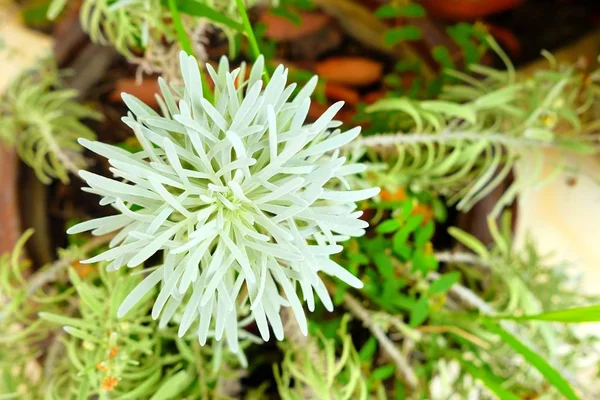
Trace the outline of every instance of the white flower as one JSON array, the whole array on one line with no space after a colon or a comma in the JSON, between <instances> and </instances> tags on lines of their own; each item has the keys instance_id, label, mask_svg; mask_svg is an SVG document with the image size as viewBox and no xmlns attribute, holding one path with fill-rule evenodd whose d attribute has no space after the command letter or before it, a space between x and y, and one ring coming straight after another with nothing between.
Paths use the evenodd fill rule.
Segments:
<instances>
[{"instance_id":1,"label":"white flower","mask_svg":"<svg viewBox=\"0 0 600 400\"><path fill-rule=\"evenodd\" d=\"M365 170L362 164L347 164L337 149L355 139L361 129L355 128L343 133L337 128L342 124L332 119L343 103L335 103L313 124L304 124L317 80L316 76L291 100L296 84L286 85L288 71L282 65L276 69L269 84L263 89L263 58L256 61L246 81L244 65L230 73L227 58L222 58L218 72L206 65L216 88L214 106L203 97L200 73L195 59L182 53L180 58L185 87L178 103L164 81L160 81L163 118L133 96L124 94L123 98L132 113L122 120L134 130L143 150L134 154L107 144L81 139L81 145L109 159L114 180L85 171L79 173L90 187L85 190L102 196L100 204L113 206L120 214L84 222L70 229L69 233L90 231L97 236L121 229L110 244L111 249L85 262L109 261L109 271L125 266L135 267L162 250L165 262L150 273L125 299L118 312L121 317L157 284L162 285L151 314L164 326L172 319L179 320L181 337L197 319L200 344L205 344L210 329L217 341L225 336L232 351L237 351L239 310L250 314L239 325L255 320L263 340L269 340L269 324L277 339L284 339L280 308L290 306L303 334L307 335L307 321L296 288L297 282L310 311L315 310L314 291L329 311L334 306L318 273L322 271L360 289L362 282L328 257L343 250L339 244L350 237L363 235L368 224L360 218L355 202L377 195L379 188L350 191L345 177Z\"/></svg>"}]
</instances>

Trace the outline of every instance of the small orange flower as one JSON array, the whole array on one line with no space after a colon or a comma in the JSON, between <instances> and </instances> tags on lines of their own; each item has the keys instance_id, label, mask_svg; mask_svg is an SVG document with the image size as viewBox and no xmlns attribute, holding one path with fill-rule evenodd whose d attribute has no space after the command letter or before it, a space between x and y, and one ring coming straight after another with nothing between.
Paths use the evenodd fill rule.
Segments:
<instances>
[{"instance_id":1,"label":"small orange flower","mask_svg":"<svg viewBox=\"0 0 600 400\"><path fill-rule=\"evenodd\" d=\"M97 369L102 372L106 372L108 369L103 361L101 361L97 363L96 366Z\"/></svg>"},{"instance_id":2,"label":"small orange flower","mask_svg":"<svg viewBox=\"0 0 600 400\"><path fill-rule=\"evenodd\" d=\"M118 349L117 347L113 347L109 350L108 357L110 360L114 359L118 353Z\"/></svg>"},{"instance_id":3,"label":"small orange flower","mask_svg":"<svg viewBox=\"0 0 600 400\"><path fill-rule=\"evenodd\" d=\"M108 376L102 381L101 385L102 389L106 391L110 391L114 390L114 389L118 383L118 378L110 376Z\"/></svg>"},{"instance_id":4,"label":"small orange flower","mask_svg":"<svg viewBox=\"0 0 600 400\"><path fill-rule=\"evenodd\" d=\"M404 189L403 188L399 188L396 192L392 193L385 189L381 190L380 195L381 200L386 201L400 201L405 200L408 198L406 193Z\"/></svg>"},{"instance_id":5,"label":"small orange flower","mask_svg":"<svg viewBox=\"0 0 600 400\"><path fill-rule=\"evenodd\" d=\"M420 204L418 204L413 208L412 213L412 215L423 215L423 219L422 224L423 225L427 224L428 221L432 220L434 216L433 211L429 206Z\"/></svg>"},{"instance_id":6,"label":"small orange flower","mask_svg":"<svg viewBox=\"0 0 600 400\"><path fill-rule=\"evenodd\" d=\"M94 271L94 267L90 265L81 264L80 262L75 262L71 265L75 270L79 276L80 278L84 279Z\"/></svg>"}]
</instances>

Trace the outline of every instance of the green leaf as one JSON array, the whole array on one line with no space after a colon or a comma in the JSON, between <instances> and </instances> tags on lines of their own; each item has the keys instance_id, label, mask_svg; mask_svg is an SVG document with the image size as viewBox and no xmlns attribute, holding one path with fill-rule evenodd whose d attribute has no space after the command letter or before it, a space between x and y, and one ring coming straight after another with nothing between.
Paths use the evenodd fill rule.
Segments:
<instances>
[{"instance_id":1,"label":"green leaf","mask_svg":"<svg viewBox=\"0 0 600 400\"><path fill-rule=\"evenodd\" d=\"M412 271L419 271L425 275L429 272L433 270L437 269L437 260L434 255L419 248L415 250L412 259Z\"/></svg>"},{"instance_id":2,"label":"green leaf","mask_svg":"<svg viewBox=\"0 0 600 400\"><path fill-rule=\"evenodd\" d=\"M395 383L395 400L406 400L408 397L406 393L406 391L405 384L401 381L403 380L398 379Z\"/></svg>"},{"instance_id":3,"label":"green leaf","mask_svg":"<svg viewBox=\"0 0 600 400\"><path fill-rule=\"evenodd\" d=\"M176 1L179 12L197 17L205 17L213 22L221 24L240 32L244 30L242 24L234 20L203 3L195 0L178 0ZM168 7L168 0L161 0L162 6Z\"/></svg>"},{"instance_id":4,"label":"green leaf","mask_svg":"<svg viewBox=\"0 0 600 400\"><path fill-rule=\"evenodd\" d=\"M70 335L79 338L79 339L93 343L100 343L101 339L94 336L84 331L71 326L66 326L62 329Z\"/></svg>"},{"instance_id":5,"label":"green leaf","mask_svg":"<svg viewBox=\"0 0 600 400\"><path fill-rule=\"evenodd\" d=\"M515 316L497 316L493 319L500 319L522 321L542 321L566 323L579 323L600 322L600 305L593 305L590 306L554 311L533 315Z\"/></svg>"},{"instance_id":6,"label":"green leaf","mask_svg":"<svg viewBox=\"0 0 600 400\"><path fill-rule=\"evenodd\" d=\"M454 61L453 61L448 49L444 46L438 45L432 49L431 53L434 60L438 62L443 68L450 69L454 69L455 67Z\"/></svg>"},{"instance_id":7,"label":"green leaf","mask_svg":"<svg viewBox=\"0 0 600 400\"><path fill-rule=\"evenodd\" d=\"M468 106L447 101L439 100L430 100L428 101L422 101L420 104L423 109L429 111L438 112L446 115L450 117L463 119L468 122L472 124L476 123L476 114L474 110Z\"/></svg>"},{"instance_id":8,"label":"green leaf","mask_svg":"<svg viewBox=\"0 0 600 400\"><path fill-rule=\"evenodd\" d=\"M414 18L423 17L427 14L425 10L422 6L413 3L400 7L388 4L380 6L374 13L375 16L382 19L396 18L401 16Z\"/></svg>"},{"instance_id":9,"label":"green leaf","mask_svg":"<svg viewBox=\"0 0 600 400\"><path fill-rule=\"evenodd\" d=\"M98 299L94 297L93 293L81 280L78 274L73 268L69 268L68 273L69 277L81 299L95 314L101 314L103 310L103 305Z\"/></svg>"},{"instance_id":10,"label":"green leaf","mask_svg":"<svg viewBox=\"0 0 600 400\"><path fill-rule=\"evenodd\" d=\"M52 1L49 6L47 12L47 17L49 20L53 20L57 18L62 12L67 3L67 0L52 0Z\"/></svg>"},{"instance_id":11,"label":"green leaf","mask_svg":"<svg viewBox=\"0 0 600 400\"><path fill-rule=\"evenodd\" d=\"M409 326L414 328L422 324L426 320L429 313L428 297L422 296L416 303L411 310L409 322Z\"/></svg>"},{"instance_id":12,"label":"green leaf","mask_svg":"<svg viewBox=\"0 0 600 400\"><path fill-rule=\"evenodd\" d=\"M481 257L486 259L489 258L489 253L487 249L482 242L472 235L458 228L454 227L450 227L448 230L449 234L461 243L473 251Z\"/></svg>"},{"instance_id":13,"label":"green leaf","mask_svg":"<svg viewBox=\"0 0 600 400\"><path fill-rule=\"evenodd\" d=\"M443 201L442 201L437 197L432 200L432 207L434 215L436 221L441 222L445 222L447 218L447 210L445 205Z\"/></svg>"},{"instance_id":14,"label":"green leaf","mask_svg":"<svg viewBox=\"0 0 600 400\"><path fill-rule=\"evenodd\" d=\"M190 39L183 25L176 0L167 0L173 24L177 33L179 43L184 51L189 55L193 55L194 53L192 44Z\"/></svg>"},{"instance_id":15,"label":"green leaf","mask_svg":"<svg viewBox=\"0 0 600 400\"><path fill-rule=\"evenodd\" d=\"M394 244L393 249L394 254L401 258L402 260L406 261L412 258L413 250L413 248L405 243L401 243L397 242L399 243Z\"/></svg>"},{"instance_id":16,"label":"green leaf","mask_svg":"<svg viewBox=\"0 0 600 400\"><path fill-rule=\"evenodd\" d=\"M370 365L377 349L377 343L378 345L377 339L372 335L363 346L360 350L358 354L359 358L362 362L366 362Z\"/></svg>"},{"instance_id":17,"label":"green leaf","mask_svg":"<svg viewBox=\"0 0 600 400\"><path fill-rule=\"evenodd\" d=\"M486 94L480 97L473 101L473 105L476 109L480 110L487 109L492 109L501 105L509 103L516 99L519 92L523 89L523 85L512 85Z\"/></svg>"},{"instance_id":18,"label":"green leaf","mask_svg":"<svg viewBox=\"0 0 600 400\"><path fill-rule=\"evenodd\" d=\"M585 142L580 140L572 139L557 138L555 142L561 146L567 149L577 153L586 154L594 154L597 152L597 148L593 144Z\"/></svg>"},{"instance_id":19,"label":"green leaf","mask_svg":"<svg viewBox=\"0 0 600 400\"><path fill-rule=\"evenodd\" d=\"M414 26L404 26L399 28L393 28L387 31L384 35L384 43L388 46L392 46L402 41L412 41L419 40L423 37L420 29Z\"/></svg>"},{"instance_id":20,"label":"green leaf","mask_svg":"<svg viewBox=\"0 0 600 400\"><path fill-rule=\"evenodd\" d=\"M381 6L374 12L374 16L378 18L384 19L389 18L394 18L400 16L400 8L390 4L386 4Z\"/></svg>"},{"instance_id":21,"label":"green leaf","mask_svg":"<svg viewBox=\"0 0 600 400\"><path fill-rule=\"evenodd\" d=\"M46 312L41 312L38 314L41 319L61 325L65 326L73 326L88 330L93 331L98 327L91 323L89 323L81 319L73 318L55 314Z\"/></svg>"},{"instance_id":22,"label":"green leaf","mask_svg":"<svg viewBox=\"0 0 600 400\"><path fill-rule=\"evenodd\" d=\"M383 253L378 253L374 255L373 260L379 272L383 278L389 279L393 279L393 265L391 261L389 256Z\"/></svg>"},{"instance_id":23,"label":"green leaf","mask_svg":"<svg viewBox=\"0 0 600 400\"><path fill-rule=\"evenodd\" d=\"M348 256L348 260L359 265L367 265L370 261L368 257L363 253L361 252L357 252L359 253L349 253Z\"/></svg>"},{"instance_id":24,"label":"green leaf","mask_svg":"<svg viewBox=\"0 0 600 400\"><path fill-rule=\"evenodd\" d=\"M407 219L413 211L414 205L412 201L405 201L402 205L401 209L402 213L402 217L405 219Z\"/></svg>"},{"instance_id":25,"label":"green leaf","mask_svg":"<svg viewBox=\"0 0 600 400\"><path fill-rule=\"evenodd\" d=\"M460 277L460 273L456 271L448 273L442 275L436 280L432 282L429 288L429 294L435 294L442 293L447 291L455 284L459 281Z\"/></svg>"},{"instance_id":26,"label":"green leaf","mask_svg":"<svg viewBox=\"0 0 600 400\"><path fill-rule=\"evenodd\" d=\"M555 136L554 132L549 129L539 128L532 127L534 128L529 128L525 130L524 135L525 137L543 142L552 142Z\"/></svg>"},{"instance_id":27,"label":"green leaf","mask_svg":"<svg viewBox=\"0 0 600 400\"><path fill-rule=\"evenodd\" d=\"M502 341L507 344L524 357L527 362L541 373L547 380L554 387L569 400L578 400L579 398L575 393L568 381L553 367L541 356L533 351L510 333L506 331L494 322L484 320L483 325L491 332L501 337Z\"/></svg>"},{"instance_id":28,"label":"green leaf","mask_svg":"<svg viewBox=\"0 0 600 400\"><path fill-rule=\"evenodd\" d=\"M383 381L391 377L394 373L395 369L395 365L391 364L387 365L385 365L377 368L374 370L369 378L370 381Z\"/></svg>"},{"instance_id":29,"label":"green leaf","mask_svg":"<svg viewBox=\"0 0 600 400\"><path fill-rule=\"evenodd\" d=\"M405 5L400 8L401 15L403 16L416 18L419 17L424 17L426 14L426 10L420 5L416 3L411 3Z\"/></svg>"},{"instance_id":30,"label":"green leaf","mask_svg":"<svg viewBox=\"0 0 600 400\"><path fill-rule=\"evenodd\" d=\"M424 246L431 239L433 235L435 230L435 226L433 221L428 221L422 229L418 229L415 233L415 246L420 247Z\"/></svg>"},{"instance_id":31,"label":"green leaf","mask_svg":"<svg viewBox=\"0 0 600 400\"><path fill-rule=\"evenodd\" d=\"M141 398L147 398L150 392L160 380L162 376L162 371L159 369L151 375L144 381L141 383L136 385L134 389L126 393L118 398L121 400L133 400Z\"/></svg>"},{"instance_id":32,"label":"green leaf","mask_svg":"<svg viewBox=\"0 0 600 400\"><path fill-rule=\"evenodd\" d=\"M393 232L397 230L400 226L401 225L400 221L399 221L395 219L390 219L383 222L377 226L376 231L378 233L384 234Z\"/></svg>"},{"instance_id":33,"label":"green leaf","mask_svg":"<svg viewBox=\"0 0 600 400\"><path fill-rule=\"evenodd\" d=\"M415 307L417 302L416 303L415 299L405 295L401 294L397 294L393 300L393 305L401 310L410 311Z\"/></svg>"},{"instance_id":34,"label":"green leaf","mask_svg":"<svg viewBox=\"0 0 600 400\"><path fill-rule=\"evenodd\" d=\"M517 396L505 389L501 385L502 383L500 378L492 374L486 370L478 367L467 361L458 359L463 368L471 375L475 378L480 380L484 385L500 399L505 400L520 400L521 398Z\"/></svg>"},{"instance_id":35,"label":"green leaf","mask_svg":"<svg viewBox=\"0 0 600 400\"><path fill-rule=\"evenodd\" d=\"M176 398L185 390L194 379L194 376L190 375L187 371L183 370L176 373L165 381L151 398L150 400L166 400Z\"/></svg>"},{"instance_id":36,"label":"green leaf","mask_svg":"<svg viewBox=\"0 0 600 400\"><path fill-rule=\"evenodd\" d=\"M400 111L409 115L414 120L416 131L422 131L423 127L423 121L420 113L412 100L405 98L389 98L380 100L366 108L366 113L389 111Z\"/></svg>"}]
</instances>

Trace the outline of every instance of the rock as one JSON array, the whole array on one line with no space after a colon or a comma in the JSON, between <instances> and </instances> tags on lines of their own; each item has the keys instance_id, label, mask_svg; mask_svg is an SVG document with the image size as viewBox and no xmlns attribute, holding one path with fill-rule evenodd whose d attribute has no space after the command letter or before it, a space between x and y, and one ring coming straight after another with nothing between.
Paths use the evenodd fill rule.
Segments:
<instances>
[{"instance_id":1,"label":"rock","mask_svg":"<svg viewBox=\"0 0 600 400\"><path fill-rule=\"evenodd\" d=\"M264 23L267 28L265 34L266 37L275 41L290 41L297 40L316 32L326 27L331 20L330 17L322 13L306 12L299 13L301 22L297 24L287 18L271 14L267 11L260 16L260 22Z\"/></svg>"},{"instance_id":2,"label":"rock","mask_svg":"<svg viewBox=\"0 0 600 400\"><path fill-rule=\"evenodd\" d=\"M368 86L374 84L382 78L383 70L383 66L378 62L368 59L360 57L332 57L317 64L316 69L317 74L330 82L356 87Z\"/></svg>"},{"instance_id":3,"label":"rock","mask_svg":"<svg viewBox=\"0 0 600 400\"><path fill-rule=\"evenodd\" d=\"M346 102L346 104L353 105L359 102L360 97L357 91L342 85L331 82L326 82L325 87L325 94L329 100L334 100L339 101L341 100Z\"/></svg>"},{"instance_id":4,"label":"rock","mask_svg":"<svg viewBox=\"0 0 600 400\"><path fill-rule=\"evenodd\" d=\"M154 108L158 107L158 105L155 94L159 93L158 81L152 77L147 77L140 83L136 82L136 79L132 78L121 78L116 82L116 86L109 96L110 100L116 102L121 101L121 93L127 93L133 95L149 106Z\"/></svg>"},{"instance_id":5,"label":"rock","mask_svg":"<svg viewBox=\"0 0 600 400\"><path fill-rule=\"evenodd\" d=\"M523 3L523 0L456 0L452 1L444 0L422 0L421 4L426 8L427 12L436 17L449 20L472 20L509 10Z\"/></svg>"}]
</instances>

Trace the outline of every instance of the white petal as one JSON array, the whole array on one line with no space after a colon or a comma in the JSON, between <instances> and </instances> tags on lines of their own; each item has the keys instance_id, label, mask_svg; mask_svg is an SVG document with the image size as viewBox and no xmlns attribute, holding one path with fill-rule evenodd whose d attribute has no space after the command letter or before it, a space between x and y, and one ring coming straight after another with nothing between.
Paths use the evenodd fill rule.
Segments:
<instances>
[{"instance_id":1,"label":"white petal","mask_svg":"<svg viewBox=\"0 0 600 400\"><path fill-rule=\"evenodd\" d=\"M133 289L123 301L118 310L117 314L118 318L121 318L151 290L161 281L162 275L162 268L158 268L158 269L149 274L148 276Z\"/></svg>"}]
</instances>

